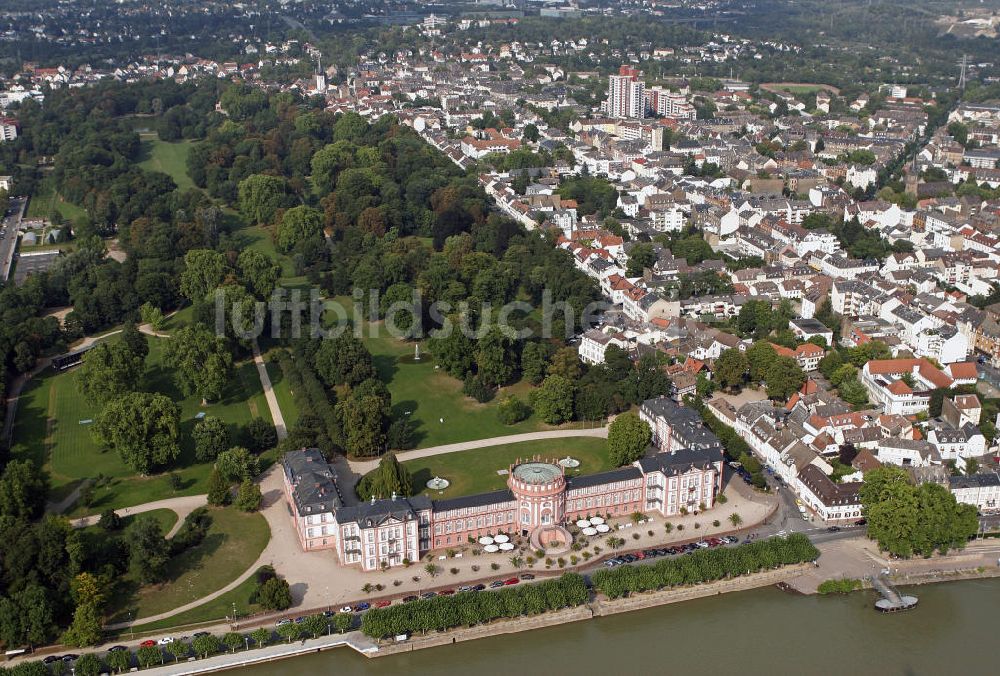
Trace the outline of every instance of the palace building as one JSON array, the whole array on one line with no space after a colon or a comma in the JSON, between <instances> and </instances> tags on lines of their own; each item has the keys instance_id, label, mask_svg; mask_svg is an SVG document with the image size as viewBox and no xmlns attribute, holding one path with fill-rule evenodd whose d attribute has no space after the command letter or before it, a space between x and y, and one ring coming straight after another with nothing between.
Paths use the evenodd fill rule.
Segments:
<instances>
[{"instance_id":1,"label":"palace building","mask_svg":"<svg viewBox=\"0 0 1000 676\"><path fill-rule=\"evenodd\" d=\"M372 571L416 561L430 550L457 546L486 535L501 533L527 535L535 546L567 533L561 526L587 516L625 517L637 512L669 516L713 508L722 486L723 460L721 445L699 449L678 448L640 459L630 466L589 475L569 476L558 462L536 458L511 465L505 490L440 500L422 496L408 497L395 496L346 505L341 496L335 471L316 448L287 452L282 461L285 494L303 550L335 549L340 563Z\"/></svg>"}]
</instances>

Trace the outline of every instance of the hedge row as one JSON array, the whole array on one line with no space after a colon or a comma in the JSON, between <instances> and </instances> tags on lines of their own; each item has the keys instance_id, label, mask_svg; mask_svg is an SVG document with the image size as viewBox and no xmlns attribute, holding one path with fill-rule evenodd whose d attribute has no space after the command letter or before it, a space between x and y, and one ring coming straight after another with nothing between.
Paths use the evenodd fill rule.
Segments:
<instances>
[{"instance_id":1,"label":"hedge row","mask_svg":"<svg viewBox=\"0 0 1000 676\"><path fill-rule=\"evenodd\" d=\"M589 593L583 577L574 573L567 573L556 579L530 584L506 587L493 591L463 592L450 596L438 596L431 599L414 601L410 603L369 610L362 619L361 630L372 638L383 638L406 633L421 633L482 624L498 619L535 615L554 610L582 605L588 601Z\"/></svg>"},{"instance_id":2,"label":"hedge row","mask_svg":"<svg viewBox=\"0 0 1000 676\"><path fill-rule=\"evenodd\" d=\"M342 446L342 430L331 399L335 399L335 395L327 391L318 378L297 344L294 349L294 360L285 349L277 352L277 361L287 381L301 418L312 418L320 423L316 431L322 434L325 438L318 440L317 446L326 453L330 453Z\"/></svg>"},{"instance_id":3,"label":"hedge row","mask_svg":"<svg viewBox=\"0 0 1000 676\"><path fill-rule=\"evenodd\" d=\"M652 565L622 565L614 568L597 571L592 577L594 588L609 598L614 599L633 593L665 589L726 579L813 560L818 557L819 552L805 535L793 534L786 537L776 537L729 548L725 547L698 550L682 556L661 560Z\"/></svg>"}]
</instances>

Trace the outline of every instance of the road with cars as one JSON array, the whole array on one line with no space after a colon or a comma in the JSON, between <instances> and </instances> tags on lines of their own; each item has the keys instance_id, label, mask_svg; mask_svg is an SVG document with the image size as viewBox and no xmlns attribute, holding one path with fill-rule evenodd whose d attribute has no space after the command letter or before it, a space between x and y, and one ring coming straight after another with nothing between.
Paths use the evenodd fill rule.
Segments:
<instances>
[{"instance_id":1,"label":"road with cars","mask_svg":"<svg viewBox=\"0 0 1000 676\"><path fill-rule=\"evenodd\" d=\"M11 197L6 211L0 220L0 281L6 282L12 269L20 224L27 201L25 197Z\"/></svg>"}]
</instances>

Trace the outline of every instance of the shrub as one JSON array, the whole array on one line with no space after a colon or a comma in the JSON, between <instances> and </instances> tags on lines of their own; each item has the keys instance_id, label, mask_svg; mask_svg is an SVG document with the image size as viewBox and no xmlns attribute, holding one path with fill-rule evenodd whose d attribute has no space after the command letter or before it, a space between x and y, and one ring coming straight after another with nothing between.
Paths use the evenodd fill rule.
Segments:
<instances>
[{"instance_id":1,"label":"shrub","mask_svg":"<svg viewBox=\"0 0 1000 676\"><path fill-rule=\"evenodd\" d=\"M497 411L498 418L501 423L507 425L512 425L520 422L528 418L531 412L530 407L524 402L513 395L509 395L499 403Z\"/></svg>"},{"instance_id":2,"label":"shrub","mask_svg":"<svg viewBox=\"0 0 1000 676\"><path fill-rule=\"evenodd\" d=\"M825 595L830 594L846 594L861 589L862 585L861 581L857 579L847 578L841 579L833 579L822 582L817 589L818 593Z\"/></svg>"}]
</instances>

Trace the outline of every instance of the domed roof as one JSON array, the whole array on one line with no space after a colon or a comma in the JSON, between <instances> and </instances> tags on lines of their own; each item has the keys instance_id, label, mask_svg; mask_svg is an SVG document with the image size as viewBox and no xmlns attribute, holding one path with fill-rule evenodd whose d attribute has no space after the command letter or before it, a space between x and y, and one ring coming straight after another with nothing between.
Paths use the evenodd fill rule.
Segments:
<instances>
[{"instance_id":1,"label":"domed roof","mask_svg":"<svg viewBox=\"0 0 1000 676\"><path fill-rule=\"evenodd\" d=\"M550 483L561 477L562 473L561 469L557 466L553 464L541 462L530 462L519 465L513 469L515 478L523 482L531 484L543 484Z\"/></svg>"}]
</instances>

